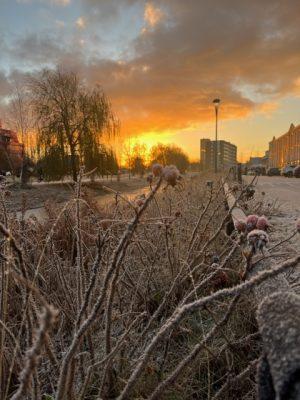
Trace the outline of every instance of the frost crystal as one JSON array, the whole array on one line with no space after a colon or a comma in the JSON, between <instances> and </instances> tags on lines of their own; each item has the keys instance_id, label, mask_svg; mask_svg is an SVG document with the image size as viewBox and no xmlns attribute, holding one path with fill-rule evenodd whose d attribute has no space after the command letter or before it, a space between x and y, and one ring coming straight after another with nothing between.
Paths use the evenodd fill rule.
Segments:
<instances>
[{"instance_id":1,"label":"frost crystal","mask_svg":"<svg viewBox=\"0 0 300 400\"><path fill-rule=\"evenodd\" d=\"M180 174L176 166L172 165L168 166L166 166L163 170L163 176L167 183L172 186L175 186L180 175Z\"/></svg>"},{"instance_id":2,"label":"frost crystal","mask_svg":"<svg viewBox=\"0 0 300 400\"><path fill-rule=\"evenodd\" d=\"M153 164L152 168L152 172L155 177L157 177L161 175L163 170L163 166L162 165L157 163L158 164Z\"/></svg>"},{"instance_id":3,"label":"frost crystal","mask_svg":"<svg viewBox=\"0 0 300 400\"><path fill-rule=\"evenodd\" d=\"M246 231L247 227L245 222L243 221L235 221L234 226L235 224L235 228L239 233L244 232Z\"/></svg>"},{"instance_id":4,"label":"frost crystal","mask_svg":"<svg viewBox=\"0 0 300 400\"><path fill-rule=\"evenodd\" d=\"M256 228L256 225L258 220L258 216L256 215L249 215L247 218L246 223L248 231L250 231Z\"/></svg>"},{"instance_id":5,"label":"frost crystal","mask_svg":"<svg viewBox=\"0 0 300 400\"><path fill-rule=\"evenodd\" d=\"M269 238L267 233L264 230L254 229L247 235L247 239L249 246L251 246L253 251L255 252L258 250L263 250L263 249L267 244L269 242Z\"/></svg>"},{"instance_id":6,"label":"frost crystal","mask_svg":"<svg viewBox=\"0 0 300 400\"><path fill-rule=\"evenodd\" d=\"M269 226L269 223L266 217L264 216L262 216L258 218L256 225L257 229L262 230L267 230Z\"/></svg>"}]
</instances>

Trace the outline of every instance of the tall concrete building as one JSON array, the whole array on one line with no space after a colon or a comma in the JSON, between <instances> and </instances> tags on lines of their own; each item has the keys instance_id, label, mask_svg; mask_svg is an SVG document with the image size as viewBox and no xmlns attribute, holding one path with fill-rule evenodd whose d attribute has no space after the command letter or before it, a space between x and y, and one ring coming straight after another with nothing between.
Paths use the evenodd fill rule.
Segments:
<instances>
[{"instance_id":1,"label":"tall concrete building","mask_svg":"<svg viewBox=\"0 0 300 400\"><path fill-rule=\"evenodd\" d=\"M217 152L218 156L217 160L218 164L218 170L223 169L229 168L237 163L237 147L229 142L222 140L217 140ZM202 170L213 170L215 166L215 144L216 142L209 139L201 139L200 144L200 162Z\"/></svg>"},{"instance_id":2,"label":"tall concrete building","mask_svg":"<svg viewBox=\"0 0 300 400\"><path fill-rule=\"evenodd\" d=\"M272 141L269 144L269 167L276 167L281 168L287 165L300 165L300 125L296 126L295 127L292 123L288 131L277 139L274 137Z\"/></svg>"}]
</instances>

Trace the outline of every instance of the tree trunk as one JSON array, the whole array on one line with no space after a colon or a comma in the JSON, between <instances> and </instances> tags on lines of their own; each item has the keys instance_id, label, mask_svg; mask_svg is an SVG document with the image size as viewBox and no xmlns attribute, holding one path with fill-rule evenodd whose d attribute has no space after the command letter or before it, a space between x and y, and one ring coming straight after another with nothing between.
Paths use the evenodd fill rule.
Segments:
<instances>
[{"instance_id":1,"label":"tree trunk","mask_svg":"<svg viewBox=\"0 0 300 400\"><path fill-rule=\"evenodd\" d=\"M71 157L71 163L72 175L74 182L77 182L77 170L76 159L75 148L72 144L70 147Z\"/></svg>"}]
</instances>

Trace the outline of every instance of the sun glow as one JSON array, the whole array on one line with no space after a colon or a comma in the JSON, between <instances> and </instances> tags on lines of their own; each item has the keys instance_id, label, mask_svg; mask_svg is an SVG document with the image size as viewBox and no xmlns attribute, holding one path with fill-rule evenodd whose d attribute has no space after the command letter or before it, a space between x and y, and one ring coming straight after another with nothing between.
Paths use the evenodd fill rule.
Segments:
<instances>
[{"instance_id":1,"label":"sun glow","mask_svg":"<svg viewBox=\"0 0 300 400\"><path fill-rule=\"evenodd\" d=\"M145 154L141 154L144 158L147 164L150 160L150 154L151 148L159 143L164 144L170 144L170 133L168 132L149 131L147 132L133 136L130 135L125 138L122 147L121 155L120 159L123 166L126 162L127 154L133 152L136 146L141 146L145 148Z\"/></svg>"}]
</instances>

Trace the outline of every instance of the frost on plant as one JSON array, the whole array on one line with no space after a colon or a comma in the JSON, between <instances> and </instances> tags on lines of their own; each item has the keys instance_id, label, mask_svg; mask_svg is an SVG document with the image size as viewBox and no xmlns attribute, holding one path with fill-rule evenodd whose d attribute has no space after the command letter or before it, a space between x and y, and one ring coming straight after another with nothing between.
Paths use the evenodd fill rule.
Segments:
<instances>
[{"instance_id":1,"label":"frost on plant","mask_svg":"<svg viewBox=\"0 0 300 400\"><path fill-rule=\"evenodd\" d=\"M163 176L166 182L171 186L175 186L177 183L180 177L180 174L176 166L172 165L168 165L170 166L166 166L163 170Z\"/></svg>"},{"instance_id":2,"label":"frost on plant","mask_svg":"<svg viewBox=\"0 0 300 400\"><path fill-rule=\"evenodd\" d=\"M161 164L155 163L157 164L153 164L152 168L152 172L154 177L157 177L161 175L163 171L163 166Z\"/></svg>"},{"instance_id":3,"label":"frost on plant","mask_svg":"<svg viewBox=\"0 0 300 400\"><path fill-rule=\"evenodd\" d=\"M269 237L267 233L264 231L259 229L255 229L248 233L247 238L248 244L251 248L254 253L255 253L259 250L261 251L265 248L269 241Z\"/></svg>"}]
</instances>

